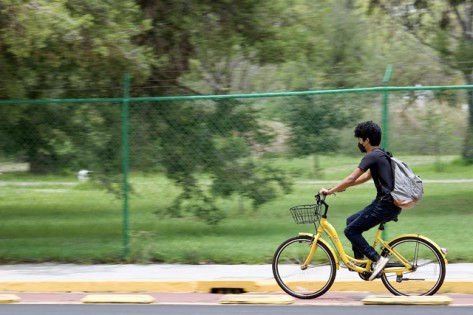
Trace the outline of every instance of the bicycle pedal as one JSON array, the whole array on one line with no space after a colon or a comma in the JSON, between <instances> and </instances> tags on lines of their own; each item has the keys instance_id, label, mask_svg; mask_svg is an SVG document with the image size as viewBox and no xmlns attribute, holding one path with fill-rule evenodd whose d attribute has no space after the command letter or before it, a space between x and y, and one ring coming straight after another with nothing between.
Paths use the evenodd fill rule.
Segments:
<instances>
[{"instance_id":1,"label":"bicycle pedal","mask_svg":"<svg viewBox=\"0 0 473 315\"><path fill-rule=\"evenodd\" d=\"M362 273L358 273L359 277L363 280L365 281L369 281L369 279L372 273L370 272L364 272Z\"/></svg>"}]
</instances>

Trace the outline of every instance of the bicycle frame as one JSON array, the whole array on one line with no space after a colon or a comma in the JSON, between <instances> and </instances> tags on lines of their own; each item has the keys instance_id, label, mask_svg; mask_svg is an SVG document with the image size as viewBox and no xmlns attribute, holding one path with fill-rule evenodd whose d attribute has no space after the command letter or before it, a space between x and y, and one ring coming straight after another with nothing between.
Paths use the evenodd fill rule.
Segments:
<instances>
[{"instance_id":1,"label":"bicycle frame","mask_svg":"<svg viewBox=\"0 0 473 315\"><path fill-rule=\"evenodd\" d=\"M309 235L314 238L310 252L304 263L302 264L301 269L306 269L318 249L317 242L319 241L324 242L331 251L336 260L337 269L339 269L339 264L338 257L340 257L343 262L350 269L360 273L367 272L371 270L372 261L368 259L356 259L346 254L337 232L333 226L328 222L327 218L322 217L316 234L304 233L300 233L300 235ZM398 261L402 262L403 266L399 265L397 269L389 269L389 273L401 273L412 269L412 266L410 262L390 247L387 242L382 239L382 229L380 225L375 236L373 247L375 248L380 245L387 250L398 259ZM333 242L339 255L337 255L331 246L326 241L322 239L322 234L326 234ZM360 266L364 264L364 267ZM402 235L401 237L406 235Z\"/></svg>"},{"instance_id":2,"label":"bicycle frame","mask_svg":"<svg viewBox=\"0 0 473 315\"><path fill-rule=\"evenodd\" d=\"M359 273L370 272L373 262L368 259L357 259L346 254L337 232L335 228L329 222L327 218L328 207L323 198L322 200L318 194L315 199L320 206L325 206L324 212L320 219L320 223L315 234L309 233L299 233L299 235L305 235L313 238L311 249L307 257L301 266L301 270L305 270L312 260L318 248L318 242L323 243L331 252L336 261L336 269L339 270L339 257L348 268ZM387 242L382 239L382 232L384 229L384 223L379 225L372 247L376 248L381 245L381 252L386 251L397 259L398 263L390 266L382 272L389 273L396 273L398 276L415 269L409 260L404 257L395 250L388 245L397 239L411 236L424 239L436 247L439 253L441 253L443 260L447 264L446 252L442 249L434 242L427 238L417 234L402 234ZM336 252L322 237L325 233L332 241L336 248Z\"/></svg>"},{"instance_id":3,"label":"bicycle frame","mask_svg":"<svg viewBox=\"0 0 473 315\"><path fill-rule=\"evenodd\" d=\"M317 244L318 240L326 245L335 257L337 271L339 268L339 262L338 257L340 257L343 262L350 269L359 273L370 272L372 263L372 261L368 259L356 259L346 254L337 232L335 228L328 221L326 217L322 217L316 234L308 233L299 233L299 235L306 235L314 238L309 255L301 266L302 270L306 269L312 260L318 248ZM373 249L380 245L383 250L389 251L390 255L395 256L397 260L403 264L403 266L399 265L395 266L383 271L386 273L394 273L398 275L402 275L402 273L412 270L413 267L410 262L396 251L391 248L389 244L396 239L411 236L422 238L434 244L442 255L446 265L448 262L445 253L435 242L423 236L416 234L406 234L400 235L387 242L382 239L382 233L383 229L381 224L376 233L373 244ZM335 245L338 255L335 252L328 242L327 242L321 237L325 233L332 241Z\"/></svg>"}]
</instances>

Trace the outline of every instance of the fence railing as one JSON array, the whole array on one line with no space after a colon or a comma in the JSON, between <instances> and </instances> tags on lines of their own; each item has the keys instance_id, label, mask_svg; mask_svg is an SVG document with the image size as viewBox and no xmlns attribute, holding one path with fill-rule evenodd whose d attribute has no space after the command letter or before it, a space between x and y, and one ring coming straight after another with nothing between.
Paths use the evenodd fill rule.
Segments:
<instances>
[{"instance_id":1,"label":"fence railing","mask_svg":"<svg viewBox=\"0 0 473 315\"><path fill-rule=\"evenodd\" d=\"M217 204L231 198L238 209L259 206L290 190L289 178L318 177L317 166L311 174L302 174L300 169L290 169L288 177L276 176L277 165L282 160L330 154L350 155L354 153L352 130L356 121L370 119L382 122L385 139L384 146L400 154L429 155L459 154L465 133L467 112L463 105L462 90L473 89L473 85L392 87L386 85L381 87L255 94L130 97L130 80L125 74L122 98L39 99L35 100L0 100L0 111L3 115L0 125L0 182L3 187L0 197L4 211L12 214L19 209L39 207L50 214L67 207L67 203L83 203L61 222L81 216L84 207L94 209L107 209L98 220L91 219L91 227L72 229L70 237L80 243L80 234L100 230L101 224L116 215L113 209L121 203L121 247L123 256L128 257L130 250L130 233L147 230L146 223L154 215L186 216L185 211L211 224L219 222L225 215ZM135 203L146 219L135 226L130 225L130 209ZM78 170L89 170L90 181L82 182L75 178ZM448 152L437 144L445 138L452 140ZM63 230L50 222L58 234Z\"/></svg>"}]
</instances>

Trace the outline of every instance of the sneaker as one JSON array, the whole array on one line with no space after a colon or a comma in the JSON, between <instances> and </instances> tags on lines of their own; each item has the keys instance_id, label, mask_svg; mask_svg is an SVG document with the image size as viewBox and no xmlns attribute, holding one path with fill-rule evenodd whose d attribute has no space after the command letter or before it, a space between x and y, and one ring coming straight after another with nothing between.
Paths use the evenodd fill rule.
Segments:
<instances>
[{"instance_id":1,"label":"sneaker","mask_svg":"<svg viewBox=\"0 0 473 315\"><path fill-rule=\"evenodd\" d=\"M385 257L380 257L380 258L376 263L374 267L374 269L371 276L369 277L369 281L373 281L381 272L385 267L389 260L389 258Z\"/></svg>"}]
</instances>

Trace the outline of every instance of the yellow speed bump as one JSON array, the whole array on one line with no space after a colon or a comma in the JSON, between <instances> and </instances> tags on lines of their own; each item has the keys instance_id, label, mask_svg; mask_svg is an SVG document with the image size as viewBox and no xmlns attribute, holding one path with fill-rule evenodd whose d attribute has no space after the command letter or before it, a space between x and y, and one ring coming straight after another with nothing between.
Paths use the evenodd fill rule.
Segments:
<instances>
[{"instance_id":1,"label":"yellow speed bump","mask_svg":"<svg viewBox=\"0 0 473 315\"><path fill-rule=\"evenodd\" d=\"M365 297L362 301L365 305L449 305L452 301L452 299L446 296L439 295L437 296L380 296L373 295Z\"/></svg>"},{"instance_id":2,"label":"yellow speed bump","mask_svg":"<svg viewBox=\"0 0 473 315\"><path fill-rule=\"evenodd\" d=\"M103 303L119 303L140 304L149 304L154 302L156 300L152 296L148 295L130 294L96 294L94 295L88 295L81 300L84 303L98 303L96 304Z\"/></svg>"},{"instance_id":3,"label":"yellow speed bump","mask_svg":"<svg viewBox=\"0 0 473 315\"><path fill-rule=\"evenodd\" d=\"M20 298L17 296L13 294L0 294L0 304L16 303L20 301Z\"/></svg>"},{"instance_id":4,"label":"yellow speed bump","mask_svg":"<svg viewBox=\"0 0 473 315\"><path fill-rule=\"evenodd\" d=\"M228 294L219 299L219 303L222 304L290 304L294 303L294 298L290 297L286 295L261 295L239 294Z\"/></svg>"}]
</instances>

